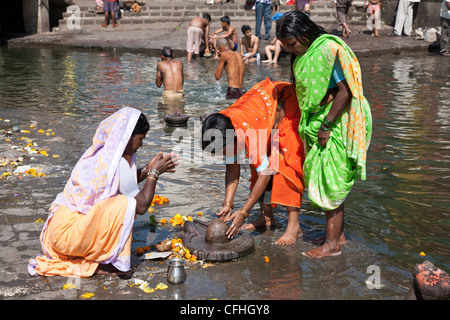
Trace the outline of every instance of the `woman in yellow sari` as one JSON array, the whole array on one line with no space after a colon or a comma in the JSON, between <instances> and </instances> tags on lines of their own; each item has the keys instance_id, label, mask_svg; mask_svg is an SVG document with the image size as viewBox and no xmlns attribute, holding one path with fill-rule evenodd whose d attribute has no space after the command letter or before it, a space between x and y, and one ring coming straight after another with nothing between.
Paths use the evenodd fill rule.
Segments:
<instances>
[{"instance_id":1,"label":"woman in yellow sari","mask_svg":"<svg viewBox=\"0 0 450 320\"><path fill-rule=\"evenodd\" d=\"M101 122L95 134L92 145L83 155L74 168L63 192L57 195L49 210L49 215L41 233L40 240L43 253L30 260L28 270L31 275L78 277L88 277L94 274L110 274L122 276L132 274L130 263L132 227L136 214L144 214L151 204L159 175L165 172L173 172L176 165L171 154L164 156L160 153L143 168L137 169L135 164L136 152L142 145L142 141L150 127L144 114L134 108L123 108ZM138 183L146 179L142 190L138 188Z\"/></svg>"}]
</instances>

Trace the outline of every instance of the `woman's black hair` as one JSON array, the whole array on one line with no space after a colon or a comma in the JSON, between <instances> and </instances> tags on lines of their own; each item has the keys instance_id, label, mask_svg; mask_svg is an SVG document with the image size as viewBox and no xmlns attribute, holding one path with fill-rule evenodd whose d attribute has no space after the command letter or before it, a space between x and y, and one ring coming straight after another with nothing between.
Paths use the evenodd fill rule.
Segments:
<instances>
[{"instance_id":1,"label":"woman's black hair","mask_svg":"<svg viewBox=\"0 0 450 320\"><path fill-rule=\"evenodd\" d=\"M316 39L322 35L327 34L327 31L322 27L318 25L310 19L307 15L302 12L294 10L296 11L290 11L284 14L281 19L277 20L276 29L276 34L278 39L287 38L294 38L303 43L306 41L308 46L312 44ZM291 73L292 83L296 84L292 69L293 63L296 57L295 53L291 53L290 61L291 63Z\"/></svg>"},{"instance_id":2,"label":"woman's black hair","mask_svg":"<svg viewBox=\"0 0 450 320\"><path fill-rule=\"evenodd\" d=\"M203 122L202 129L202 151L209 145L214 142L215 136L211 135L210 137L206 134L208 130L213 129L219 130L222 136L223 142L222 140L221 146L225 146L228 142L227 137L227 130L234 130L234 128L230 118L220 113L213 113L206 118Z\"/></svg>"},{"instance_id":3,"label":"woman's black hair","mask_svg":"<svg viewBox=\"0 0 450 320\"><path fill-rule=\"evenodd\" d=\"M137 135L135 134L140 134L148 132L150 127L147 119L143 112L140 115L133 131L132 136Z\"/></svg>"}]
</instances>

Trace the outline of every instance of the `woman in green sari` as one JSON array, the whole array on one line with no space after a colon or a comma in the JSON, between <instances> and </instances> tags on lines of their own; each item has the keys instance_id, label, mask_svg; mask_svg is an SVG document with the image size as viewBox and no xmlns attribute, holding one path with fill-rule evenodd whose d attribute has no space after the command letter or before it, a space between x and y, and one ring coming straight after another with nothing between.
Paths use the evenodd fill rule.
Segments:
<instances>
[{"instance_id":1,"label":"woman in green sari","mask_svg":"<svg viewBox=\"0 0 450 320\"><path fill-rule=\"evenodd\" d=\"M307 153L303 169L308 196L313 205L317 205L326 212L327 228L325 241L321 246L303 253L306 256L313 258L338 255L341 253L341 245L346 242L343 229L344 221L344 202L356 179L366 180L366 156L370 141L372 126L370 106L363 94L360 66L352 50L339 38L326 33L324 29L313 22L304 13L292 11L283 15L277 27L277 36L291 53L292 79L296 87L297 97L302 114L299 126L300 135L304 142Z\"/></svg>"}]
</instances>

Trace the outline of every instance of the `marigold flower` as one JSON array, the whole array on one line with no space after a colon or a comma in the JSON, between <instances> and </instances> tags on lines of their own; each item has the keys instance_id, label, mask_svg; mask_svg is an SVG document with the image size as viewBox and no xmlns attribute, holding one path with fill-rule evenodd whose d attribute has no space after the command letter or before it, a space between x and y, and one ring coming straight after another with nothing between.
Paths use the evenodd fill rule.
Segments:
<instances>
[{"instance_id":1,"label":"marigold flower","mask_svg":"<svg viewBox=\"0 0 450 320\"><path fill-rule=\"evenodd\" d=\"M264 259L267 264L270 260L266 255L264 258Z\"/></svg>"},{"instance_id":2,"label":"marigold flower","mask_svg":"<svg viewBox=\"0 0 450 320\"><path fill-rule=\"evenodd\" d=\"M139 247L137 248L136 249L136 253L139 255L141 255L143 252L144 251L143 248Z\"/></svg>"},{"instance_id":3,"label":"marigold flower","mask_svg":"<svg viewBox=\"0 0 450 320\"><path fill-rule=\"evenodd\" d=\"M162 290L166 289L169 287L163 283L159 283L156 287L155 289Z\"/></svg>"},{"instance_id":4,"label":"marigold flower","mask_svg":"<svg viewBox=\"0 0 450 320\"><path fill-rule=\"evenodd\" d=\"M82 299L89 299L95 296L95 293L89 292L86 293L81 296Z\"/></svg>"},{"instance_id":5,"label":"marigold flower","mask_svg":"<svg viewBox=\"0 0 450 320\"><path fill-rule=\"evenodd\" d=\"M71 283L66 283L63 287L64 291L66 289L76 289L77 287L75 284Z\"/></svg>"}]
</instances>

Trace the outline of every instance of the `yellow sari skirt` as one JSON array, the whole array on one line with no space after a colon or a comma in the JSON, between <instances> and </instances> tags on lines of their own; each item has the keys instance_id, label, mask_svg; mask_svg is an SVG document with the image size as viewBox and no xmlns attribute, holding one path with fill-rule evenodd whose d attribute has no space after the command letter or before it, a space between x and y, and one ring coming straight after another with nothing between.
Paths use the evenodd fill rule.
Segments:
<instances>
[{"instance_id":1,"label":"yellow sari skirt","mask_svg":"<svg viewBox=\"0 0 450 320\"><path fill-rule=\"evenodd\" d=\"M128 271L130 267L131 241L132 227L135 216L135 199L122 195L103 200L93 206L87 214L69 210L66 206L62 205L57 209L49 219L47 226L41 233L41 245L45 255L37 256L34 265L35 272L39 275L47 276L86 277L92 276L100 264L112 264L121 271Z\"/></svg>"}]
</instances>

